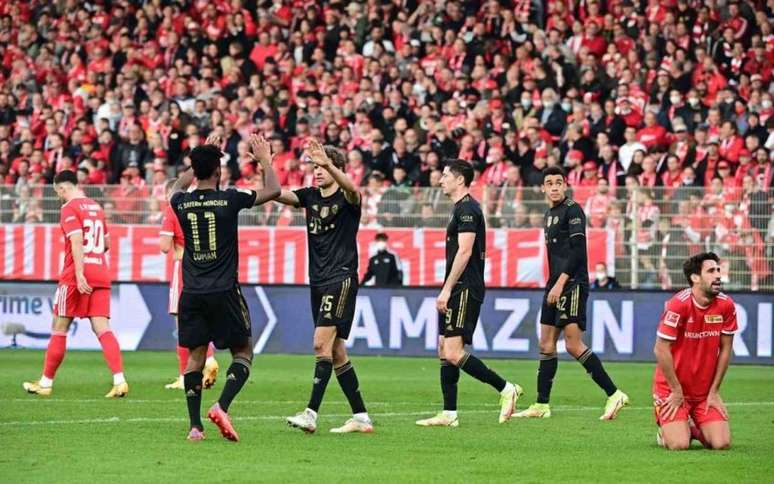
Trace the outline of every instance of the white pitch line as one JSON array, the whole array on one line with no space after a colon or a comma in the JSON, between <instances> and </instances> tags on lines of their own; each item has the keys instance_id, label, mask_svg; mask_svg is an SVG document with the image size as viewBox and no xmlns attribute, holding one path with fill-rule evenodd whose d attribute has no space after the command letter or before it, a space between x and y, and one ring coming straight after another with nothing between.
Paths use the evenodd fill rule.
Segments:
<instances>
[{"instance_id":1,"label":"white pitch line","mask_svg":"<svg viewBox=\"0 0 774 484\"><path fill-rule=\"evenodd\" d=\"M0 422L0 426L27 426L50 425L71 425L96 424L171 422L186 421L184 417L137 417L123 418L115 416L101 419L79 419L69 420L17 421ZM374 418L405 417L427 415L430 410L413 412L396 412L370 413ZM238 421L282 420L287 416L273 415L265 415L263 416L236 416L232 419ZM556 406L552 409L559 411L600 411L600 407L566 406ZM774 402L760 401L762 402L727 402L726 406L773 406ZM350 417L352 414L329 414L321 415L320 419L329 419ZM624 411L652 411L654 407L648 406L628 407ZM492 413L492 410L463 410L460 414L485 414Z\"/></svg>"}]
</instances>

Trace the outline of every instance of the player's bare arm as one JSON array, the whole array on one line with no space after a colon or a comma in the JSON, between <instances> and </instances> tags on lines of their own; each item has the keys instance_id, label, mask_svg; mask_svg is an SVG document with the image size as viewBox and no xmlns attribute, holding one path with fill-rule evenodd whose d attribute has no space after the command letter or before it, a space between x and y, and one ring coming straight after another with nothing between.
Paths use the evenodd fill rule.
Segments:
<instances>
[{"instance_id":1,"label":"player's bare arm","mask_svg":"<svg viewBox=\"0 0 774 484\"><path fill-rule=\"evenodd\" d=\"M78 291L84 294L92 294L92 289L89 285L84 274L84 262L83 235L81 231L71 234L70 239L73 259L75 269L75 273Z\"/></svg>"},{"instance_id":2,"label":"player's bare arm","mask_svg":"<svg viewBox=\"0 0 774 484\"><path fill-rule=\"evenodd\" d=\"M663 403L664 419L668 421L672 419L683 404L684 398L682 387L676 375L672 353L672 342L659 336L658 335L654 348L654 354L656 358L657 365L661 370L671 390L669 397Z\"/></svg>"},{"instance_id":3,"label":"player's bare arm","mask_svg":"<svg viewBox=\"0 0 774 484\"><path fill-rule=\"evenodd\" d=\"M720 347L717 364L713 381L708 394L706 412L711 407L718 409L723 415L727 417L727 411L724 403L719 394L719 390L729 365L732 355L733 341L734 335L721 334Z\"/></svg>"},{"instance_id":4,"label":"player's bare arm","mask_svg":"<svg viewBox=\"0 0 774 484\"><path fill-rule=\"evenodd\" d=\"M300 205L300 201L297 196L293 191L282 189L278 197L277 196L274 200L280 203L298 208Z\"/></svg>"},{"instance_id":5,"label":"player's bare arm","mask_svg":"<svg viewBox=\"0 0 774 484\"><path fill-rule=\"evenodd\" d=\"M168 197L168 201L170 201L174 195L181 192L185 192L190 186L193 182L194 178L194 174L193 170L189 168L184 172L180 175L170 190Z\"/></svg>"},{"instance_id":6,"label":"player's bare arm","mask_svg":"<svg viewBox=\"0 0 774 484\"><path fill-rule=\"evenodd\" d=\"M281 195L281 190L279 182L271 164L272 158L270 143L262 136L257 136L253 134L250 138L250 151L249 156L260 164L265 177L264 182L264 187L258 190L254 206L257 206L274 199Z\"/></svg>"},{"instance_id":7,"label":"player's bare arm","mask_svg":"<svg viewBox=\"0 0 774 484\"><path fill-rule=\"evenodd\" d=\"M315 165L319 166L329 172L336 183L340 186L344 193L346 199L349 203L357 205L360 203L361 197L360 193L357 187L347 176L342 170L335 166L333 162L325 153L323 146L317 140L313 139L309 141L308 150L309 155Z\"/></svg>"},{"instance_id":8,"label":"player's bare arm","mask_svg":"<svg viewBox=\"0 0 774 484\"><path fill-rule=\"evenodd\" d=\"M448 302L451 296L451 292L454 287L463 273L471 257L476 236L476 232L463 232L458 235L458 250L455 255L449 275L437 299L436 303L438 311L444 314L446 314Z\"/></svg>"}]
</instances>

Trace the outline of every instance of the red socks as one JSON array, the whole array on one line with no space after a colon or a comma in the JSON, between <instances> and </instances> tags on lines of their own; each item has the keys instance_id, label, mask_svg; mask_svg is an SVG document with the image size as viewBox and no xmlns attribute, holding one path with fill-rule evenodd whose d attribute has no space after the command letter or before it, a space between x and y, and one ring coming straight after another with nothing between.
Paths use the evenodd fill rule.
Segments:
<instances>
[{"instance_id":1,"label":"red socks","mask_svg":"<svg viewBox=\"0 0 774 484\"><path fill-rule=\"evenodd\" d=\"M108 366L113 374L123 373L122 359L119 345L115 336L111 330L108 330L98 335L98 338L103 350L103 354Z\"/></svg>"},{"instance_id":2,"label":"red socks","mask_svg":"<svg viewBox=\"0 0 774 484\"><path fill-rule=\"evenodd\" d=\"M57 370L64 358L66 350L66 332L53 331L51 336L45 356L43 374L47 378L53 380Z\"/></svg>"},{"instance_id":3,"label":"red socks","mask_svg":"<svg viewBox=\"0 0 774 484\"><path fill-rule=\"evenodd\" d=\"M189 349L178 345L177 347L177 351L179 367L179 375L184 375L189 355Z\"/></svg>"}]
</instances>

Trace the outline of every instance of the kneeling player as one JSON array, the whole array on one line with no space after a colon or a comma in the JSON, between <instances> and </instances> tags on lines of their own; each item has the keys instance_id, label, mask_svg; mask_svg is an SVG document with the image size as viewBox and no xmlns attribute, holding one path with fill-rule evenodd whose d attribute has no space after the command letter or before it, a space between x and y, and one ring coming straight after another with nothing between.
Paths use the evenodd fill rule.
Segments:
<instances>
[{"instance_id":1,"label":"kneeling player","mask_svg":"<svg viewBox=\"0 0 774 484\"><path fill-rule=\"evenodd\" d=\"M54 177L54 188L60 200L64 202L60 214L60 223L65 239L65 260L55 297L53 309L54 317L52 334L45 356L43 374L39 381L22 383L26 392L46 396L51 395L54 377L65 355L67 332L74 318L89 318L94 332L98 338L106 361L113 375L113 386L105 398L125 397L129 389L124 377L122 361L119 344L109 325L110 311L110 275L106 253L109 248L109 238L103 210L97 203L86 197L78 187L76 173L66 169Z\"/></svg>"},{"instance_id":2,"label":"kneeling player","mask_svg":"<svg viewBox=\"0 0 774 484\"><path fill-rule=\"evenodd\" d=\"M733 299L721 292L721 274L718 256L713 253L702 253L693 256L684 263L683 271L691 287L677 293L668 301L659 323L654 351L657 361L653 384L653 390L656 420L659 427L657 438L659 445L671 450L688 449L692 438L700 441L708 449L727 449L731 441L727 410L719 394L719 389L731 359L734 333L737 329L736 311Z\"/></svg>"}]
</instances>

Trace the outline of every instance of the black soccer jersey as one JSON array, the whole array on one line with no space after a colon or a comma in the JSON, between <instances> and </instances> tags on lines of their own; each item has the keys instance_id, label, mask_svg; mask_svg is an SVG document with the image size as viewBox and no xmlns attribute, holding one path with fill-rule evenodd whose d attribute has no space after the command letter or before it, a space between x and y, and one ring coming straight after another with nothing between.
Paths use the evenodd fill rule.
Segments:
<instances>
[{"instance_id":1,"label":"black soccer jersey","mask_svg":"<svg viewBox=\"0 0 774 484\"><path fill-rule=\"evenodd\" d=\"M339 189L330 197L323 197L319 188L308 187L294 191L300 202L300 207L305 208L308 242L309 278L312 285L332 284L358 274L358 251L356 239L361 217L361 204L352 204L346 200L343 190Z\"/></svg>"},{"instance_id":2,"label":"black soccer jersey","mask_svg":"<svg viewBox=\"0 0 774 484\"><path fill-rule=\"evenodd\" d=\"M185 247L183 261L183 291L191 293L207 293L231 290L238 282L238 214L240 210L254 206L257 194L254 190L234 189L221 190L196 190L185 193L177 193L171 198L170 203L178 219L185 238Z\"/></svg>"},{"instance_id":3,"label":"black soccer jersey","mask_svg":"<svg viewBox=\"0 0 774 484\"><path fill-rule=\"evenodd\" d=\"M548 255L550 276L547 287L551 288L565 268L570 252L570 237L586 237L586 217L580 206L572 200L566 198L560 204L547 210L544 219L544 231ZM584 250L581 261L572 273L567 274L571 277L568 282L576 282L588 286L589 280L587 265L587 254Z\"/></svg>"},{"instance_id":4,"label":"black soccer jersey","mask_svg":"<svg viewBox=\"0 0 774 484\"><path fill-rule=\"evenodd\" d=\"M485 291L484 278L486 239L486 230L484 217L479 203L468 194L455 204L447 229L446 240L446 264L445 281L448 277L456 254L459 248L458 241L458 234L466 232L476 233L474 242L472 254L461 276L452 291L453 294L464 289L468 289L472 297L479 301L483 301Z\"/></svg>"}]
</instances>

